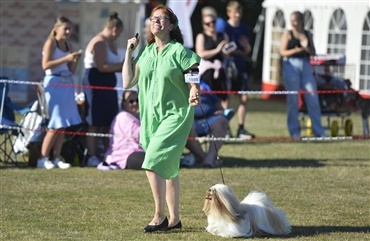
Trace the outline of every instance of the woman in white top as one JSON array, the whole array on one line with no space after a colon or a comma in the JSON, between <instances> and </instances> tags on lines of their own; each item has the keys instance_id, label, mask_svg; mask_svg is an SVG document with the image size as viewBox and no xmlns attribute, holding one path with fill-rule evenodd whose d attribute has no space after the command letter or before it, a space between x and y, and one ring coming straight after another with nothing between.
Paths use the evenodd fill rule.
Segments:
<instances>
[{"instance_id":1,"label":"woman in white top","mask_svg":"<svg viewBox=\"0 0 370 241\"><path fill-rule=\"evenodd\" d=\"M74 95L74 82L72 78L72 74L76 69L78 61L83 51L73 52L73 46L67 41L70 37L72 32L72 23L68 18L61 16L56 19L54 26L49 36L45 42L43 48L42 67L45 71L45 76L43 82L45 90L45 97L49 113L48 128L42 144L41 157L38 161L37 166L39 168L51 169L57 167L64 169L69 168L71 164L63 162L60 156L62 147L64 140L64 132L65 128L74 125L80 124L81 120L75 100ZM52 156L53 161L49 161Z\"/></svg>"},{"instance_id":2,"label":"woman in white top","mask_svg":"<svg viewBox=\"0 0 370 241\"><path fill-rule=\"evenodd\" d=\"M97 133L109 133L110 126L114 118L117 114L119 110L117 92L114 88L117 82L115 73L121 70L123 62L120 60L115 43L117 39L123 31L123 23L116 12L110 14L102 31L92 38L88 44L86 49L84 62L85 68L84 83L91 86L91 89L87 88L85 92L87 96L88 110L87 117L87 121L89 125L88 132ZM97 158L97 137L87 137L87 144L89 155L88 166L96 167L101 161ZM109 138L103 138L105 149L108 148Z\"/></svg>"}]
</instances>

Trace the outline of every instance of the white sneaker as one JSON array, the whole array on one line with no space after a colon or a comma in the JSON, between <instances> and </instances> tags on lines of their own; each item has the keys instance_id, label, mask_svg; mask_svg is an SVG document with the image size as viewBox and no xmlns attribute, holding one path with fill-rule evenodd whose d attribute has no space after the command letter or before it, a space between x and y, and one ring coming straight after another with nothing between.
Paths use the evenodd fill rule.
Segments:
<instances>
[{"instance_id":1,"label":"white sneaker","mask_svg":"<svg viewBox=\"0 0 370 241\"><path fill-rule=\"evenodd\" d=\"M99 165L100 161L96 156L93 156L89 158L87 164L88 167L97 167Z\"/></svg>"},{"instance_id":2,"label":"white sneaker","mask_svg":"<svg viewBox=\"0 0 370 241\"><path fill-rule=\"evenodd\" d=\"M48 170L54 168L54 164L46 157L42 157L38 159L37 164L37 168L47 169Z\"/></svg>"},{"instance_id":3,"label":"white sneaker","mask_svg":"<svg viewBox=\"0 0 370 241\"><path fill-rule=\"evenodd\" d=\"M55 167L59 167L61 169L67 169L71 167L71 164L69 163L67 163L63 161L62 160L60 157L56 157L58 158L55 158L53 162Z\"/></svg>"}]
</instances>

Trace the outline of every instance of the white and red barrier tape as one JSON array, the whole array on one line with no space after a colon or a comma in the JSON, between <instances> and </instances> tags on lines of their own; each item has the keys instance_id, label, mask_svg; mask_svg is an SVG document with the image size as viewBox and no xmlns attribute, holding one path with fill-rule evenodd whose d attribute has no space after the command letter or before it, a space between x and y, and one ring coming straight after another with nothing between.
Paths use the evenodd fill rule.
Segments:
<instances>
[{"instance_id":1,"label":"white and red barrier tape","mask_svg":"<svg viewBox=\"0 0 370 241\"><path fill-rule=\"evenodd\" d=\"M281 137L262 137L249 139L243 138L218 137L212 137L207 136L203 137L188 137L188 141L208 142L215 141L220 141L232 143L245 142L288 142L295 141L293 142L300 141L335 141L356 140L369 140L370 136L349 136L327 137L307 137L297 138L285 137L287 138ZM109 138L114 136L108 133L94 133L74 131L58 130L53 130L57 133L68 135L82 136L97 137L104 137ZM24 130L28 131L39 132L46 132L46 129L41 129L33 130L25 128L18 126L14 126L4 125L0 124L0 129L6 129L20 131Z\"/></svg>"},{"instance_id":2,"label":"white and red barrier tape","mask_svg":"<svg viewBox=\"0 0 370 241\"><path fill-rule=\"evenodd\" d=\"M329 94L352 93L360 92L365 93L369 93L370 95L370 90L362 90L345 89L341 90L328 90L306 91L301 90L299 91L218 91L215 90L211 91L202 91L202 93L211 94L236 94L243 95L241 94L258 95L268 94L271 95L277 95L300 94L309 94L313 93L322 94ZM64 87L71 87L79 89L87 89L110 90L126 90L121 87L116 87L94 86L87 85L65 84L60 84L52 83L49 85ZM37 86L40 85L40 82L23 81L17 80L0 79L0 83L19 84L29 85L33 85Z\"/></svg>"},{"instance_id":3,"label":"white and red barrier tape","mask_svg":"<svg viewBox=\"0 0 370 241\"><path fill-rule=\"evenodd\" d=\"M240 142L253 141L273 141L278 142L301 141L332 141L355 140L365 140L370 139L370 136L345 136L341 137L310 137L294 138L286 137L288 138L276 137L262 137L250 139L240 138L214 137L189 137L188 140L193 141L197 141L201 142L208 141ZM264 94L277 95L300 94L308 94L310 93L327 94L352 93L357 92L370 92L369 90L362 90L358 91L354 90L318 90L313 92L297 91L205 91L202 93L215 94L245 94L260 95ZM117 90L124 90L123 88L115 87L93 86L86 85L64 84L53 84L54 86L67 87L71 87L83 89ZM95 133L55 130L61 134L82 136L99 137L105 137L109 138L113 136L112 134L102 133ZM35 82L15 80L0 79L0 83L18 84L33 85L40 85L40 82ZM46 132L46 129L40 130L31 130L18 126L14 126L4 125L0 124L0 128L20 131L22 130L33 131Z\"/></svg>"}]
</instances>

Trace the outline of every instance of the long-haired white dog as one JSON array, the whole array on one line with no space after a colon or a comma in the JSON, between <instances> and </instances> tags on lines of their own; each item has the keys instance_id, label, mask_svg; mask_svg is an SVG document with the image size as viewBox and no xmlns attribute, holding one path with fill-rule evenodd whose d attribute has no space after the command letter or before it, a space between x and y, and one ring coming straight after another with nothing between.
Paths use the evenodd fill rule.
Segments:
<instances>
[{"instance_id":1,"label":"long-haired white dog","mask_svg":"<svg viewBox=\"0 0 370 241\"><path fill-rule=\"evenodd\" d=\"M256 235L264 235L268 234L275 235L283 235L291 233L291 226L284 212L278 209L272 204L264 193L254 191L250 192L246 198L240 202L240 201L234 192L229 186L222 184L216 184L207 191L203 210L207 217L208 225L205 230L212 234L224 237L250 237Z\"/></svg>"}]
</instances>

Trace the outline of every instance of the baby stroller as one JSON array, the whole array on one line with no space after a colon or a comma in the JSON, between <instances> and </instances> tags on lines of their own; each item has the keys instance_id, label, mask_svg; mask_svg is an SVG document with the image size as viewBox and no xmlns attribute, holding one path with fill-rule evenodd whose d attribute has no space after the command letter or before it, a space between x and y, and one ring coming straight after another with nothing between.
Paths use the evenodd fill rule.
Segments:
<instances>
[{"instance_id":1,"label":"baby stroller","mask_svg":"<svg viewBox=\"0 0 370 241\"><path fill-rule=\"evenodd\" d=\"M311 63L317 84L317 87L319 95L319 100L322 116L327 117L327 125L323 128L331 131L331 136L335 137L338 136L339 131L342 127L345 136L352 136L353 130L353 123L350 117L351 113L358 110L357 103L356 105L359 96L357 91L351 88L351 82L348 77L351 72L351 66L347 66L345 63L345 56L337 54L338 55L322 55L311 58ZM307 114L306 104L303 97L302 99L302 103L299 109L301 116L301 129L306 129L306 133L308 136L312 136L311 122L309 118L306 118ZM339 125L338 118L341 120Z\"/></svg>"}]
</instances>

